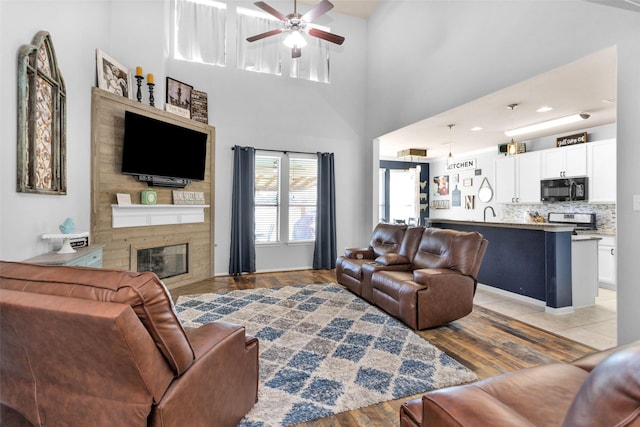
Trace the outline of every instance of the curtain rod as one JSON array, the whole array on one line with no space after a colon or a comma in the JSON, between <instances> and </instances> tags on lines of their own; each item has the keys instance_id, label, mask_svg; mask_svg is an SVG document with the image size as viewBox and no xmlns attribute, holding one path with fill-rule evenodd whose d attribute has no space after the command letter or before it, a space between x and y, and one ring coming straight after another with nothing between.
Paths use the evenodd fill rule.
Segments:
<instances>
[{"instance_id":1,"label":"curtain rod","mask_svg":"<svg viewBox=\"0 0 640 427\"><path fill-rule=\"evenodd\" d=\"M300 154L307 154L314 155L319 153L317 152L307 152L301 151L285 150L265 149L256 148L252 147L257 151L260 151L275 152L287 154L289 153ZM235 150L235 146L230 148L232 151ZM242 148L244 147L239 147Z\"/></svg>"}]
</instances>

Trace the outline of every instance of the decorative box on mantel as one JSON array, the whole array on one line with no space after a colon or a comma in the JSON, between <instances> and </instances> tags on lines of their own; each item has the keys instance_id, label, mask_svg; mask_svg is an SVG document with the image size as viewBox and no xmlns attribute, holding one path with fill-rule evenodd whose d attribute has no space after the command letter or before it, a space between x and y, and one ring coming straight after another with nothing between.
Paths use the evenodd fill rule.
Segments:
<instances>
[{"instance_id":1,"label":"decorative box on mantel","mask_svg":"<svg viewBox=\"0 0 640 427\"><path fill-rule=\"evenodd\" d=\"M112 227L117 228L150 226L195 223L200 223L205 221L204 214L204 209L209 207L209 205L170 205L166 204L156 205L122 205L112 204Z\"/></svg>"}]
</instances>

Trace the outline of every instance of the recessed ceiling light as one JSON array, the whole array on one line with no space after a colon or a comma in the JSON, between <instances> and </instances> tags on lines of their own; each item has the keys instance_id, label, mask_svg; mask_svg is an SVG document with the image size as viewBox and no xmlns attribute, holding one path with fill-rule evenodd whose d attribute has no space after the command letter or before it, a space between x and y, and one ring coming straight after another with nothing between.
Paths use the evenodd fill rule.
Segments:
<instances>
[{"instance_id":1,"label":"recessed ceiling light","mask_svg":"<svg viewBox=\"0 0 640 427\"><path fill-rule=\"evenodd\" d=\"M602 102L607 103L614 104L616 102L616 98L614 97L615 98L607 99L603 99Z\"/></svg>"},{"instance_id":2,"label":"recessed ceiling light","mask_svg":"<svg viewBox=\"0 0 640 427\"><path fill-rule=\"evenodd\" d=\"M547 112L553 110L553 107L547 106L543 106L536 110L536 112L543 113L543 112Z\"/></svg>"},{"instance_id":3,"label":"recessed ceiling light","mask_svg":"<svg viewBox=\"0 0 640 427\"><path fill-rule=\"evenodd\" d=\"M476 132L474 131L478 131L482 130L482 127L476 126L472 128L469 130Z\"/></svg>"}]
</instances>

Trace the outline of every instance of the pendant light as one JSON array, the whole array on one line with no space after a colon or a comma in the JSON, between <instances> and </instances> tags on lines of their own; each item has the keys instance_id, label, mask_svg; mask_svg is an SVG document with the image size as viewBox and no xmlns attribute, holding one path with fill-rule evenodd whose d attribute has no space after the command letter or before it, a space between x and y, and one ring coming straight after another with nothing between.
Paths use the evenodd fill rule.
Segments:
<instances>
[{"instance_id":1,"label":"pendant light","mask_svg":"<svg viewBox=\"0 0 640 427\"><path fill-rule=\"evenodd\" d=\"M449 129L449 153L447 159L447 165L451 165L453 162L453 158L451 149L452 139L452 128L456 125L454 124L451 124L447 125Z\"/></svg>"},{"instance_id":2,"label":"pendant light","mask_svg":"<svg viewBox=\"0 0 640 427\"><path fill-rule=\"evenodd\" d=\"M517 144L512 137L511 140L507 146L507 153L512 156L517 154L518 150L518 148ZM512 104L510 104L506 107L511 110L511 125L510 129L513 129L513 110L519 105L515 103Z\"/></svg>"}]
</instances>

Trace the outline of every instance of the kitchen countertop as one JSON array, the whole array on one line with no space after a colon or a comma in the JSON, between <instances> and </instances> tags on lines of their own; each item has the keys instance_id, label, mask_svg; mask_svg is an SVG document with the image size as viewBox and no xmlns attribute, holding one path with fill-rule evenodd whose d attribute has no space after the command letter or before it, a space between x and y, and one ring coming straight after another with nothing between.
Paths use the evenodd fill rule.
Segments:
<instances>
[{"instance_id":1,"label":"kitchen countertop","mask_svg":"<svg viewBox=\"0 0 640 427\"><path fill-rule=\"evenodd\" d=\"M574 228L573 225L545 223L518 223L473 221L441 219L430 219L432 218L426 220L431 223L436 223L459 224L477 226L508 228L535 230L550 232L572 232Z\"/></svg>"}]
</instances>

